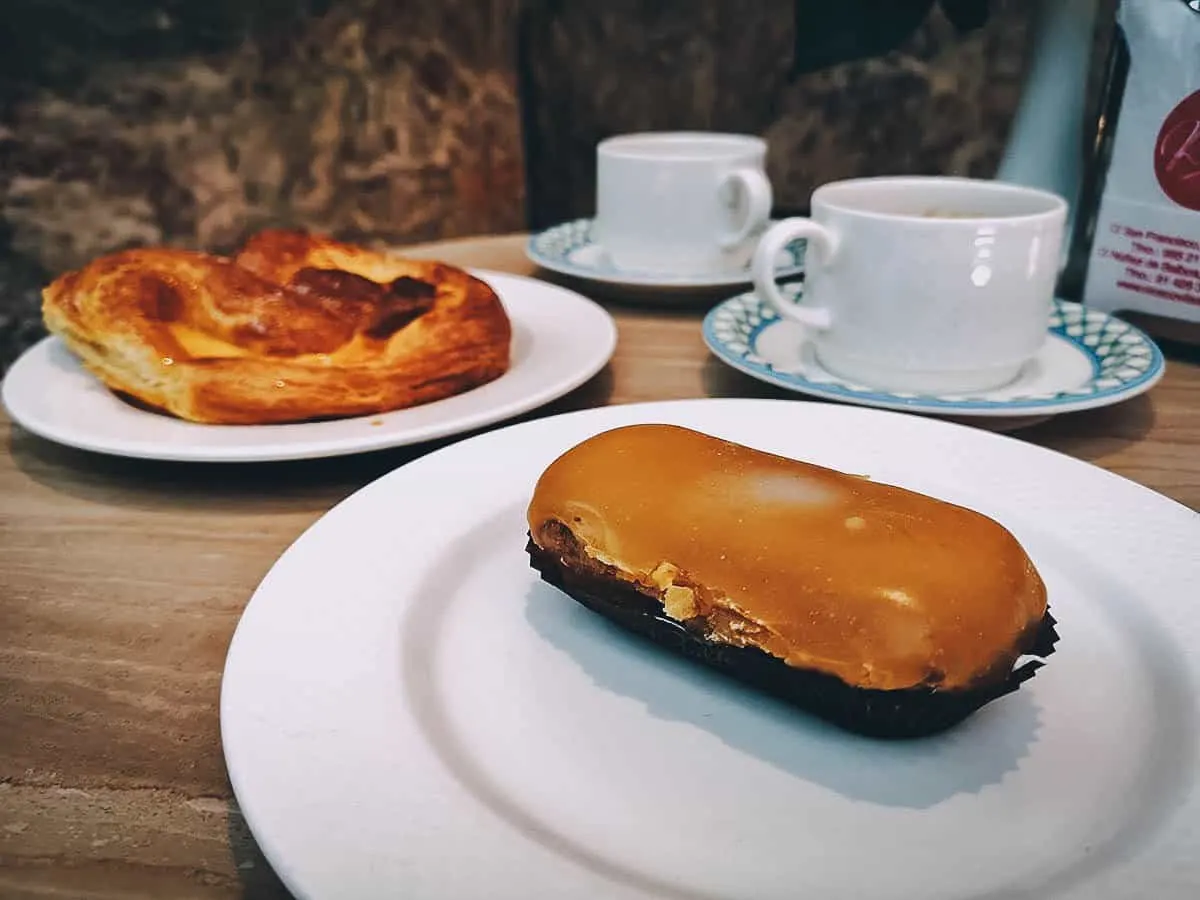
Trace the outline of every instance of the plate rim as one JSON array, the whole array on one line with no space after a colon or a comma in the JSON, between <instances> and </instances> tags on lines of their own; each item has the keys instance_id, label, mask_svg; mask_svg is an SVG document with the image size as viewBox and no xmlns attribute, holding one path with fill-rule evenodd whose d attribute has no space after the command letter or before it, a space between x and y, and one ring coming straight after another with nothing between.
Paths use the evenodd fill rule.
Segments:
<instances>
[{"instance_id":1,"label":"plate rim","mask_svg":"<svg viewBox=\"0 0 1200 900\"><path fill-rule=\"evenodd\" d=\"M546 255L539 248L539 242L556 233L587 224L589 228L596 219L584 216L564 221L532 233L526 239L524 246L526 259L547 270L593 282L621 286L667 290L710 289L742 286L752 282L752 276L748 268L745 272L716 274L705 276L679 276L597 271ZM805 266L801 263L776 269L776 278L790 278L803 274ZM588 238L587 244L596 244Z\"/></svg>"},{"instance_id":2,"label":"plate rim","mask_svg":"<svg viewBox=\"0 0 1200 900\"><path fill-rule=\"evenodd\" d=\"M531 284L559 295L555 300L570 302L596 320L587 331L595 341L595 352L567 378L558 379L552 388L533 391L500 406L424 426L409 433L384 430L356 441L327 439L321 444L302 438L255 447L233 446L201 447L165 444L133 443L82 438L34 416L26 416L15 410L10 396L24 374L21 365L61 340L49 334L27 349L12 363L0 384L0 401L11 421L40 438L73 449L113 457L166 462L240 464L334 458L418 445L467 433L528 413L568 394L598 375L612 360L620 337L614 316L598 302L570 288L525 275L469 266L466 270L475 277L513 282L517 287ZM342 422L374 419L407 411L403 409L336 420ZM293 423L297 428L328 423ZM220 428L227 426L198 426Z\"/></svg>"},{"instance_id":3,"label":"plate rim","mask_svg":"<svg viewBox=\"0 0 1200 900\"><path fill-rule=\"evenodd\" d=\"M340 526L354 504L366 502L369 494L385 490L387 482L420 477L427 467L449 465L460 456L482 451L491 440L506 440L516 433L536 434L540 429L553 429L561 420L597 419L597 429L639 421L652 421L661 414L688 407L760 407L766 416L773 413L803 416L816 409L818 417L825 415L902 420L911 428L929 429L948 434L955 431L968 441L1002 443L1022 457L1044 459L1059 467L1068 466L1103 484L1145 512L1148 506L1155 516L1180 517L1191 529L1200 524L1200 514L1183 504L1129 478L1057 450L963 424L915 416L903 412L806 401L752 398L694 398L669 401L654 401L585 409L507 425L451 444L394 469L353 492L309 525L279 556L249 598L231 640L222 672L219 704L222 748L237 802L269 862L297 897L315 897L287 874L273 836L265 836L255 823L258 816L257 798L247 801L245 774L237 760L239 750L229 750L239 730L230 713L237 680L229 677L231 670L236 674L246 637L242 626L252 609L257 616L262 607L254 604L267 594L276 571L304 552L306 543L319 540L321 530ZM1200 790L1194 783L1187 792L1189 796ZM1194 664L1188 672L1196 677Z\"/></svg>"},{"instance_id":4,"label":"plate rim","mask_svg":"<svg viewBox=\"0 0 1200 900\"><path fill-rule=\"evenodd\" d=\"M1135 335L1141 345L1149 348L1151 360L1148 370L1132 382L1073 399L973 400L952 401L929 395L907 395L877 390L858 391L843 380L828 384L812 381L802 376L777 373L767 366L752 362L734 351L716 334L715 325L737 303L753 302L764 308L755 293L751 291L724 299L707 312L702 325L703 339L710 352L721 362L761 382L799 394L860 406L915 413L972 417L1010 417L1016 415L1054 415L1105 407L1131 399L1152 389L1166 375L1167 363L1160 347L1141 329L1104 310L1056 297L1054 301L1056 309L1080 309L1087 315L1099 315L1106 321L1119 322L1126 332ZM1047 332L1051 337L1068 343L1087 357L1094 367L1098 358L1094 350L1074 337L1048 327ZM755 331L755 337L766 325Z\"/></svg>"}]
</instances>

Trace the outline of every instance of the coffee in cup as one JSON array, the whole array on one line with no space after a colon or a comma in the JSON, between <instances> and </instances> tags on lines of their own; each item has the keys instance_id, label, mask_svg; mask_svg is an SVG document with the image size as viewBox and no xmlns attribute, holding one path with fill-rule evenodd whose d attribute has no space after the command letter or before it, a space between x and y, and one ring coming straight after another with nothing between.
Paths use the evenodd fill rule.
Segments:
<instances>
[{"instance_id":1,"label":"coffee in cup","mask_svg":"<svg viewBox=\"0 0 1200 900\"><path fill-rule=\"evenodd\" d=\"M768 230L757 246L751 268L757 294L785 317L806 325L819 363L835 375L883 390L942 394L987 391L1012 381L1045 344L1059 268L1067 204L1063 198L1049 192L993 181L951 177L918 176L853 179L821 185L811 196L811 217L786 219ZM785 299L774 280L774 263L779 250L797 238L807 239L805 286L800 304Z\"/></svg>"}]
</instances>

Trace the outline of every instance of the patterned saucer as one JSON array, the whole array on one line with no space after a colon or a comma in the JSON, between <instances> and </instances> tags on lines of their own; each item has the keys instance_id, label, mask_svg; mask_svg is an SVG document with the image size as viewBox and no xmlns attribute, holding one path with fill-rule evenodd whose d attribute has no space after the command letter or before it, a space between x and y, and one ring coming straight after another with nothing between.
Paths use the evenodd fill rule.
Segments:
<instances>
[{"instance_id":1,"label":"patterned saucer","mask_svg":"<svg viewBox=\"0 0 1200 900\"><path fill-rule=\"evenodd\" d=\"M742 286L752 283L749 268L727 273L707 275L677 275L624 271L615 266L601 245L591 239L593 219L583 218L558 225L531 236L526 247L526 256L536 264L548 270L591 281L631 287L675 289ZM801 274L803 270L805 241L797 240L785 247L776 261L776 277L781 278Z\"/></svg>"},{"instance_id":2,"label":"patterned saucer","mask_svg":"<svg viewBox=\"0 0 1200 900\"><path fill-rule=\"evenodd\" d=\"M1050 339L1017 379L1000 388L973 394L931 395L882 391L832 375L820 365L802 326L782 319L752 292L733 297L710 310L703 323L704 340L712 352L726 364L764 382L809 395L868 406L906 411L968 417L1045 416L1115 404L1149 390L1163 375L1166 363L1157 345L1139 329L1104 312L1069 301L1056 300L1049 323ZM801 284L784 285L785 295L799 296Z\"/></svg>"}]
</instances>

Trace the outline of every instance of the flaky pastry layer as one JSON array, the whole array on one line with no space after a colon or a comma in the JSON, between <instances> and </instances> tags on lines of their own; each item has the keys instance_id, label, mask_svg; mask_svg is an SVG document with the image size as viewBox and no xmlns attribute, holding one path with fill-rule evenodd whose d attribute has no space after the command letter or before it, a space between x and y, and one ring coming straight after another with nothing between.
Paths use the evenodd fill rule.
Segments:
<instances>
[{"instance_id":1,"label":"flaky pastry layer","mask_svg":"<svg viewBox=\"0 0 1200 900\"><path fill-rule=\"evenodd\" d=\"M499 298L486 283L446 263L404 259L316 236L286 231L265 231L251 239L234 260L189 251L163 248L134 249L99 258L81 269L59 277L43 291L44 322L108 388L183 419L210 424L267 424L374 414L443 399L494 380L510 366L511 325Z\"/></svg>"}]
</instances>

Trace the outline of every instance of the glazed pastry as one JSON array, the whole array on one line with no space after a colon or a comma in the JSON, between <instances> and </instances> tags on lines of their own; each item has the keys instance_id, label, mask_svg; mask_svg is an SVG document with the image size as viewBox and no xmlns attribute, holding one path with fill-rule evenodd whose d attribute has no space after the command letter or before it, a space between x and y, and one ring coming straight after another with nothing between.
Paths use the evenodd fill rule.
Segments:
<instances>
[{"instance_id":1,"label":"glazed pastry","mask_svg":"<svg viewBox=\"0 0 1200 900\"><path fill-rule=\"evenodd\" d=\"M1042 578L1012 533L985 515L910 491L762 452L673 425L637 425L604 432L567 451L541 474L528 509L529 557L544 578L586 606L646 636L854 731L884 737L924 736L950 727L986 703L1015 689L1042 664L1019 656L1049 656L1057 639Z\"/></svg>"},{"instance_id":2,"label":"glazed pastry","mask_svg":"<svg viewBox=\"0 0 1200 900\"><path fill-rule=\"evenodd\" d=\"M43 291L43 319L48 326L108 388L154 408L194 422L217 424L264 424L374 414L442 399L499 378L509 367L511 326L499 299L486 283L457 268L436 262L408 260L298 232L266 231L253 238L235 260L177 249L155 248L129 250L103 257L54 281Z\"/></svg>"}]
</instances>

